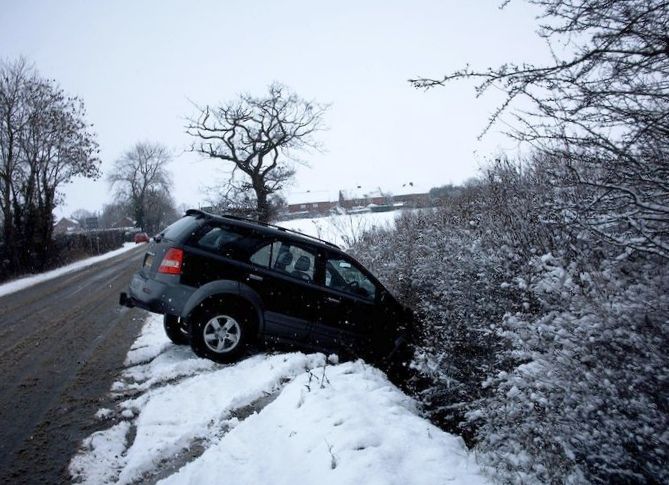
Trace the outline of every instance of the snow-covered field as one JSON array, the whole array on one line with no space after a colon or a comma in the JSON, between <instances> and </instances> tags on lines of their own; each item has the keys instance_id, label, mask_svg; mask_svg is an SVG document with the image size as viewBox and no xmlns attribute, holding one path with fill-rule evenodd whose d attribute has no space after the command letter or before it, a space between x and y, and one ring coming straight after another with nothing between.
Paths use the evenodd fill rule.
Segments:
<instances>
[{"instance_id":1,"label":"snow-covered field","mask_svg":"<svg viewBox=\"0 0 669 485\"><path fill-rule=\"evenodd\" d=\"M364 231L377 227L387 227L392 225L397 217L401 214L402 210L387 212L333 215L328 217L299 219L277 222L278 225L332 242L342 247L346 247L358 240Z\"/></svg>"},{"instance_id":2,"label":"snow-covered field","mask_svg":"<svg viewBox=\"0 0 669 485\"><path fill-rule=\"evenodd\" d=\"M136 247L136 243L125 243L121 248L96 256L84 259L62 267L47 272L18 279L0 285L0 296L4 296L26 288L42 282L50 280L58 277L87 267L97 263L114 257L120 254Z\"/></svg>"},{"instance_id":3,"label":"snow-covered field","mask_svg":"<svg viewBox=\"0 0 669 485\"><path fill-rule=\"evenodd\" d=\"M336 358L315 353L257 354L233 365L221 365L195 357L190 348L172 345L163 334L161 317L152 315L128 355L122 378L111 387L117 403L115 409L100 409L96 417L108 423L107 428L88 437L69 466L75 482L94 484L156 482L171 484L205 484L220 483L243 484L273 483L278 484L473 484L486 483L474 458L466 449L461 439L443 432L419 416L414 402L388 381L383 373L361 361L338 364Z\"/></svg>"}]
</instances>

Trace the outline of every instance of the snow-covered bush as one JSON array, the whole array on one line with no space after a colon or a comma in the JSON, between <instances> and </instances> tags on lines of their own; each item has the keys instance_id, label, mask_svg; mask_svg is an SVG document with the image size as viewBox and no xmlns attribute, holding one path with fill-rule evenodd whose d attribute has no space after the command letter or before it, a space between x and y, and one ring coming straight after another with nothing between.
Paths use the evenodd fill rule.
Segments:
<instances>
[{"instance_id":1,"label":"snow-covered bush","mask_svg":"<svg viewBox=\"0 0 669 485\"><path fill-rule=\"evenodd\" d=\"M417 389L435 421L454 431L463 418L464 405L480 397L482 376L492 376L497 369L497 355L500 340L494 331L495 325L511 307L520 310L518 296L512 287L503 283L507 280L504 268L505 261L496 254L494 249L485 247L470 228L460 228L453 224L447 211L439 209L422 213L406 215L397 220L397 231L379 230L367 233L355 252L405 303L416 310L418 317L420 345L413 365L424 380Z\"/></svg>"},{"instance_id":2,"label":"snow-covered bush","mask_svg":"<svg viewBox=\"0 0 669 485\"><path fill-rule=\"evenodd\" d=\"M535 303L530 299L526 287L513 282L520 277L527 278L527 257L544 252L555 246L555 241L540 223L536 208L543 193L536 186L542 179L537 175L522 175L518 168L506 161L498 161L480 181L470 184L440 208L405 214L397 220L395 230L369 231L353 249L354 254L373 270L403 302L416 310L420 340L413 366L418 374L417 392L434 420L453 431L459 430L468 438L474 429L464 422L464 413L471 402L481 398L489 392L481 383L507 365L503 347L509 344L498 336L496 329L506 313L535 307Z\"/></svg>"},{"instance_id":3,"label":"snow-covered bush","mask_svg":"<svg viewBox=\"0 0 669 485\"><path fill-rule=\"evenodd\" d=\"M505 480L553 483L589 481L603 483L665 483L669 477L666 466L669 443L669 360L665 351L669 346L669 271L657 272L658 266L650 261L603 261L597 271L585 273L561 260L547 255L531 261L537 276L529 289L542 304L542 311L536 314L507 314L498 332L510 345L510 356L521 363L508 372L502 371L483 383L495 392L472 407L467 417L482 425L478 430L478 447Z\"/></svg>"},{"instance_id":4,"label":"snow-covered bush","mask_svg":"<svg viewBox=\"0 0 669 485\"><path fill-rule=\"evenodd\" d=\"M561 483L668 482L669 474L663 466L669 455L669 356L669 265L666 259L608 244L570 222L572 208L585 196L583 189L563 184L559 166L538 158L522 169L502 160L489 169L484 176L437 210L406 214L397 221L395 230L369 231L353 249L354 254L373 269L397 296L416 310L420 336L413 364L416 394L431 417L450 430L459 429L502 482Z\"/></svg>"}]
</instances>

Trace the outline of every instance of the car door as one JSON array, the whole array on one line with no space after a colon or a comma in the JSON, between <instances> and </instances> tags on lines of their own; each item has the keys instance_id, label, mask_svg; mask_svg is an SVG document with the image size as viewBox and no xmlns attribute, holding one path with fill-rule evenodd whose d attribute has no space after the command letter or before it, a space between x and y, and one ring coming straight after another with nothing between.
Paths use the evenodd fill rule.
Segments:
<instances>
[{"instance_id":1,"label":"car door","mask_svg":"<svg viewBox=\"0 0 669 485\"><path fill-rule=\"evenodd\" d=\"M264 304L265 336L271 339L303 343L307 338L317 311L319 289L315 282L316 268L318 255L315 250L288 240L267 240L250 258L251 268L247 277L247 284L262 296Z\"/></svg>"},{"instance_id":2,"label":"car door","mask_svg":"<svg viewBox=\"0 0 669 485\"><path fill-rule=\"evenodd\" d=\"M290 288L294 281L282 279L275 271L269 271L271 250L277 243L259 231L217 222L205 226L194 234L187 246L184 265L185 269L182 279L183 283L198 287L213 281L227 280L237 282L250 288L260 297L265 325L264 331L278 338L300 342L306 340L312 315L311 308L296 304L295 299L301 293ZM283 254L293 255L284 249ZM282 250L279 244L275 249Z\"/></svg>"},{"instance_id":3,"label":"car door","mask_svg":"<svg viewBox=\"0 0 669 485\"><path fill-rule=\"evenodd\" d=\"M345 349L358 353L371 345L375 332L375 323L378 318L376 301L379 289L367 272L351 259L339 254L326 253L324 262L325 272L320 299L318 316L312 327L309 340L315 345L334 350Z\"/></svg>"},{"instance_id":4,"label":"car door","mask_svg":"<svg viewBox=\"0 0 669 485\"><path fill-rule=\"evenodd\" d=\"M204 225L194 232L184 245L184 254L183 271L180 283L197 288L212 281L222 280L239 281L243 278L248 265L243 262L248 257L245 248L254 242L250 232L231 225L211 222Z\"/></svg>"}]
</instances>

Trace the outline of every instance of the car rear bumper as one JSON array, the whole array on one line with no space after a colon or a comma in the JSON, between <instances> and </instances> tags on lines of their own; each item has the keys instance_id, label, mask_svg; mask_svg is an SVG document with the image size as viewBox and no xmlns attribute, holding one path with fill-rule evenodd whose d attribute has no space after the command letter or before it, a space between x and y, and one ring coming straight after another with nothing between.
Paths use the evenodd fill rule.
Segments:
<instances>
[{"instance_id":1,"label":"car rear bumper","mask_svg":"<svg viewBox=\"0 0 669 485\"><path fill-rule=\"evenodd\" d=\"M179 283L179 276L162 276L167 280L175 280L173 281L160 281L144 277L141 272L135 274L131 281L127 292L121 292L119 299L119 304L130 308L138 307L154 313L163 314L180 315L187 301L195 290Z\"/></svg>"}]
</instances>

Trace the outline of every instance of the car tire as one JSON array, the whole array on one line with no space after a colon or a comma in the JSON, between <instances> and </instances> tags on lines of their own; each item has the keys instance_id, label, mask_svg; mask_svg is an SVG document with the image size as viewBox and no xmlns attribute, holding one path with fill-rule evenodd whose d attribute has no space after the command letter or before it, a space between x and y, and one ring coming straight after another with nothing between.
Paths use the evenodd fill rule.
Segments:
<instances>
[{"instance_id":1,"label":"car tire","mask_svg":"<svg viewBox=\"0 0 669 485\"><path fill-rule=\"evenodd\" d=\"M179 317L174 315L164 315L163 323L165 332L168 338L176 345L187 345L189 342L189 338L187 330L184 327Z\"/></svg>"},{"instance_id":2,"label":"car tire","mask_svg":"<svg viewBox=\"0 0 669 485\"><path fill-rule=\"evenodd\" d=\"M224 310L208 309L199 313L190 323L190 341L192 350L198 356L222 363L228 363L236 361L244 354L252 334L253 322L252 318L247 312L234 308L228 308Z\"/></svg>"}]
</instances>

